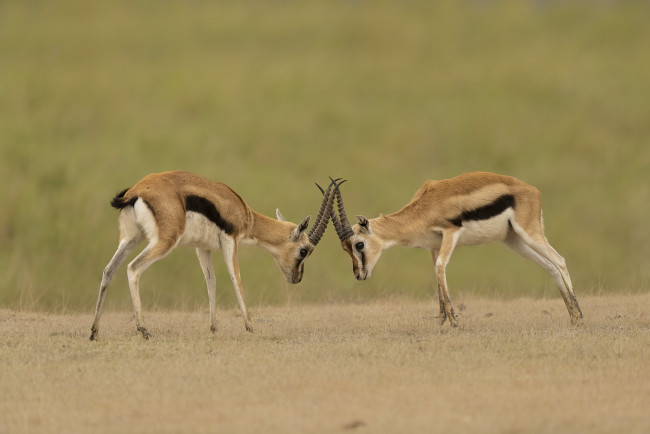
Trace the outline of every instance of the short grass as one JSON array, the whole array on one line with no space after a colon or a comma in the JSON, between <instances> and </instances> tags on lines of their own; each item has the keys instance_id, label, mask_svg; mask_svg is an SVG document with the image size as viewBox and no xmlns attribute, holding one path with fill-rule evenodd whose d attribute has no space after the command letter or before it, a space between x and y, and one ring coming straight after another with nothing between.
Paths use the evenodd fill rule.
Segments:
<instances>
[{"instance_id":1,"label":"short grass","mask_svg":"<svg viewBox=\"0 0 650 434\"><path fill-rule=\"evenodd\" d=\"M0 307L63 312L92 310L102 271L117 246L116 212L107 205L114 194L150 172L173 169L191 170L233 186L255 210L272 216L277 206L294 222L315 211L321 196L312 183L326 181L329 174L350 179L344 187L349 215L363 214L369 217L399 209L425 180L450 177L471 170L489 170L518 176L542 190L548 237L567 260L578 293L646 291L650 280L650 233L647 222L650 211L650 73L648 3L643 1L486 1L333 2L131 1L89 2L81 0L43 1L8 0L0 2ZM350 262L329 230L306 267L306 277L293 299L310 303L364 299L403 293L421 299L429 298L432 282L429 253L404 250L386 253L372 281L359 284L353 279ZM534 266L497 246L460 250L451 262L449 277L453 292L507 296L556 294L548 278ZM159 308L183 309L204 302L204 282L192 252L172 255L143 276L143 301ZM282 304L288 299L282 277L267 254L247 249L241 253L244 284L251 305ZM107 299L108 307L123 308L130 304L124 273L120 273ZM219 266L222 308L236 303L224 267Z\"/></svg>"},{"instance_id":2,"label":"short grass","mask_svg":"<svg viewBox=\"0 0 650 434\"><path fill-rule=\"evenodd\" d=\"M150 312L145 315L153 338L146 342L137 332L128 312L112 312L105 316L99 342L88 341L91 316L0 311L0 433L78 432L85 433L269 432L274 433L372 432L575 433L647 433L650 429L650 323L648 294L579 298L586 318L584 327L572 328L561 300L523 298L506 300L465 297L456 300L462 326L453 330L438 327L437 304L400 297L385 298L366 303L273 306L254 308L255 334L245 333L242 319L236 310L219 310L219 332L211 335L207 311Z\"/></svg>"}]
</instances>

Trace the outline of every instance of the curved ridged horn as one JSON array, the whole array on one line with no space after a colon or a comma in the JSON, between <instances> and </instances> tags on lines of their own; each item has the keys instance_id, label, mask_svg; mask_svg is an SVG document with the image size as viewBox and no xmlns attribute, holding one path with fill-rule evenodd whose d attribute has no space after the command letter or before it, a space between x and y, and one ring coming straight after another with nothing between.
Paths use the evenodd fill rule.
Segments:
<instances>
[{"instance_id":1,"label":"curved ridged horn","mask_svg":"<svg viewBox=\"0 0 650 434\"><path fill-rule=\"evenodd\" d=\"M335 228L335 230L340 240L343 232L341 223L337 214L335 210L333 209L332 208L331 217L332 221ZM337 196L338 187L333 194ZM341 184L345 182L344 180Z\"/></svg>"},{"instance_id":2,"label":"curved ridged horn","mask_svg":"<svg viewBox=\"0 0 650 434\"><path fill-rule=\"evenodd\" d=\"M331 216L336 232L341 242L349 238L353 235L353 231L349 222L346 215L344 207L341 193L339 187L344 181L336 185L334 193L337 199L338 211L338 218L332 210L332 216Z\"/></svg>"},{"instance_id":3,"label":"curved ridged horn","mask_svg":"<svg viewBox=\"0 0 650 434\"><path fill-rule=\"evenodd\" d=\"M325 192L318 184L316 184L323 194L323 199L315 221L311 229L308 234L308 238L315 247L322 237L328 224L332 209L334 196L331 192L332 186L336 183L332 181Z\"/></svg>"}]
</instances>

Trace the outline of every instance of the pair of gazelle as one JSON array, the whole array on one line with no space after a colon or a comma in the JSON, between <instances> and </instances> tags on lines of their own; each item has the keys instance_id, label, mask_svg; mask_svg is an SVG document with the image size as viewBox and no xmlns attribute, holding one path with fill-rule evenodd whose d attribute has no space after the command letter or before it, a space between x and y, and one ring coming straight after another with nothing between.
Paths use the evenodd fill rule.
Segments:
<instances>
[{"instance_id":1,"label":"pair of gazelle","mask_svg":"<svg viewBox=\"0 0 650 434\"><path fill-rule=\"evenodd\" d=\"M314 224L307 233L310 216L297 225L287 221L277 209L277 220L265 216L251 209L237 193L227 186L187 172L175 171L148 175L133 186L117 195L110 204L119 210L120 241L117 251L103 272L90 339L96 340L106 291L115 272L136 246L146 239L149 244L128 266L127 271L137 329L147 339L150 335L144 325L139 292L139 277L148 267L181 245L195 247L206 280L209 298L211 330L216 332L216 282L211 251L221 249L244 317L246 330L253 331L251 319L246 307L238 263L238 246L247 244L258 245L271 254L289 283L300 283L304 270L304 263L320 240L328 223L332 221L343 248L352 257L354 274L358 280L368 279L383 250L396 245L430 249L434 263L439 296L441 324L448 320L453 327L458 324L447 287L445 269L455 248L462 245L476 245L498 240L526 258L540 265L551 274L559 287L573 324L582 322L582 313L575 296L565 261L551 246L544 235L540 195L537 189L516 178L484 172L474 172L439 181L427 181L399 212L370 219L357 215L358 224L351 226L346 216L338 180L332 180L326 189Z\"/></svg>"}]
</instances>

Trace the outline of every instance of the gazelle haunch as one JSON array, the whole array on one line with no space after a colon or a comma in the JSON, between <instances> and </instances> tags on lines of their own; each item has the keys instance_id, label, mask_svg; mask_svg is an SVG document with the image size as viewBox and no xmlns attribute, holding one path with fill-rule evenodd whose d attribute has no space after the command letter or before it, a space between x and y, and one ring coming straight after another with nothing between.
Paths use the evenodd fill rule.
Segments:
<instances>
[{"instance_id":1,"label":"gazelle haunch","mask_svg":"<svg viewBox=\"0 0 650 434\"><path fill-rule=\"evenodd\" d=\"M548 271L558 285L573 324L581 323L583 317L575 295L565 261L551 246L544 235L540 194L539 190L513 177L484 172L472 172L446 180L428 181L417 191L411 201L398 212L388 215L383 214L373 219L357 216L357 224L351 226L346 216L339 187L335 187L339 216L333 210L331 217L343 248L352 257L354 274L359 281L369 278L383 251L392 246L403 246L430 249L435 267L440 305L441 325L448 319L453 327L458 325L451 301L446 280L445 269L455 248L464 245L476 245L494 241L501 241L517 253L541 266Z\"/></svg>"},{"instance_id":2,"label":"gazelle haunch","mask_svg":"<svg viewBox=\"0 0 650 434\"><path fill-rule=\"evenodd\" d=\"M320 240L328 223L335 194L330 194L333 183L329 187L321 203L317 217L310 231L306 233L310 217L306 217L299 225L286 221L276 209L278 220L267 217L251 209L238 194L225 184L214 182L195 174L180 171L150 174L119 194L112 200L111 205L120 210L119 219L120 236L117 250L103 272L90 339L97 339L102 308L108 286L115 272L137 245L146 239L148 243L142 252L128 265L127 272L137 328L146 339L150 337L143 320L139 290L139 277L148 267L168 254L178 246L194 246L207 284L210 310L211 330L216 332L216 282L212 259L212 250L221 249L243 314L246 330L253 331L251 320L245 304L238 259L238 248L240 244L258 245L270 253L290 284L298 283L302 279L305 261Z\"/></svg>"}]
</instances>

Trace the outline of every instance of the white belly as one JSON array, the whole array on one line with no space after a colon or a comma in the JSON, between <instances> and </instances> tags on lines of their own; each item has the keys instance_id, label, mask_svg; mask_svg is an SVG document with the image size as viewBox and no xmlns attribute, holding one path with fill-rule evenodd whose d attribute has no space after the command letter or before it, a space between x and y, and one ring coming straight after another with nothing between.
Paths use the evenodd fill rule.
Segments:
<instances>
[{"instance_id":1,"label":"white belly","mask_svg":"<svg viewBox=\"0 0 650 434\"><path fill-rule=\"evenodd\" d=\"M459 231L459 236L457 245L474 245L487 243L493 241L503 241L507 236L509 229L509 220L514 216L514 211L510 208L502 213L489 219L481 220L466 220L462 222L462 227Z\"/></svg>"},{"instance_id":2,"label":"white belly","mask_svg":"<svg viewBox=\"0 0 650 434\"><path fill-rule=\"evenodd\" d=\"M186 225L185 230L179 241L179 245L184 246L199 247L214 250L221 248L221 236L225 233L216 225L200 213L192 212L186 212Z\"/></svg>"}]
</instances>

